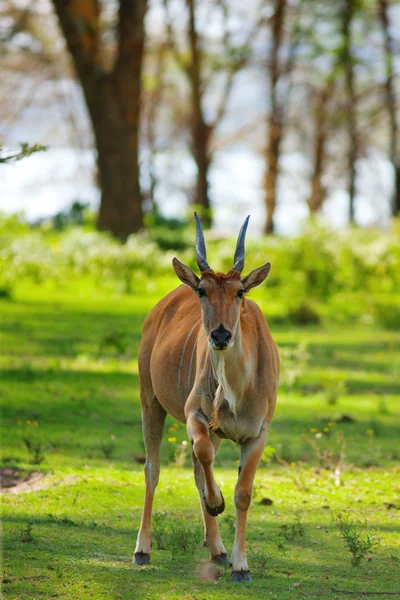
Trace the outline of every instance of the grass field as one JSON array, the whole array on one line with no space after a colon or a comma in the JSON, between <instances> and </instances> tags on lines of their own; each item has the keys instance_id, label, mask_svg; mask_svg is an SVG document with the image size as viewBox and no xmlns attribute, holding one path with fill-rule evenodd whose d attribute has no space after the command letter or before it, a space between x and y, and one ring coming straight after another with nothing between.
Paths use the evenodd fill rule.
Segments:
<instances>
[{"instance_id":1,"label":"grass field","mask_svg":"<svg viewBox=\"0 0 400 600\"><path fill-rule=\"evenodd\" d=\"M2 467L44 473L36 491L3 494L4 558L3 591L6 598L84 598L193 600L259 598L338 598L347 596L330 588L356 591L352 598L363 598L361 591L399 593L400 545L400 481L399 456L400 339L397 332L369 326L337 325L326 318L321 326L296 327L281 322L269 325L284 357L281 392L268 443L269 449L259 470L248 525L249 562L253 577L252 587L231 583L229 570L216 573L209 568L199 532L200 510L190 467L190 457L181 442L186 439L185 428L168 418L162 449L163 467L155 504L157 527L151 566L139 568L130 564L141 513L143 490L143 450L138 389L137 352L143 318L159 296L176 284L173 279L160 283L153 295L115 296L92 292L80 284L72 291L22 284L16 289L12 300L1 300ZM230 551L233 540L233 491L237 470L238 448L224 441L216 462L217 477L227 502L226 512L219 518L225 544ZM336 515L347 510L363 540L370 532L380 541L357 567L351 565L351 555L341 538ZM274 501L270 506L260 504L265 497Z\"/></svg>"}]
</instances>

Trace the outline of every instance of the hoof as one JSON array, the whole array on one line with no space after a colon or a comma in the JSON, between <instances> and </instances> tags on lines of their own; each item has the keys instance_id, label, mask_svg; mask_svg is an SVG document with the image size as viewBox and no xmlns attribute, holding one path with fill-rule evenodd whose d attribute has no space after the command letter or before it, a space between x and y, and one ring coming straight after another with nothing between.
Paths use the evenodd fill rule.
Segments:
<instances>
[{"instance_id":1,"label":"hoof","mask_svg":"<svg viewBox=\"0 0 400 600\"><path fill-rule=\"evenodd\" d=\"M232 574L232 580L235 582L245 582L249 583L252 581L250 573L250 571L246 571L240 570L242 571L233 571Z\"/></svg>"},{"instance_id":2,"label":"hoof","mask_svg":"<svg viewBox=\"0 0 400 600\"><path fill-rule=\"evenodd\" d=\"M134 554L134 564L139 565L148 565L150 562L150 555L146 553L140 552Z\"/></svg>"},{"instance_id":3,"label":"hoof","mask_svg":"<svg viewBox=\"0 0 400 600\"><path fill-rule=\"evenodd\" d=\"M222 553L212 557L212 562L214 563L223 565L229 563L229 561L228 557L226 553Z\"/></svg>"},{"instance_id":4,"label":"hoof","mask_svg":"<svg viewBox=\"0 0 400 600\"><path fill-rule=\"evenodd\" d=\"M221 493L222 500L222 504L219 506L213 508L208 505L206 501L204 490L203 491L203 497L205 505L207 511L211 516L216 517L224 511L225 507L225 503L223 495Z\"/></svg>"}]
</instances>

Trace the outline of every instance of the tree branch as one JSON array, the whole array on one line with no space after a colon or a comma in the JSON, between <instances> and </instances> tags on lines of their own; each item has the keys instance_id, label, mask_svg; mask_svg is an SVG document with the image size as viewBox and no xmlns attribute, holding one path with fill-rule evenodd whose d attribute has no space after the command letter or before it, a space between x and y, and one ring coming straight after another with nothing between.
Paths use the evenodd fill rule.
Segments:
<instances>
[{"instance_id":1,"label":"tree branch","mask_svg":"<svg viewBox=\"0 0 400 600\"><path fill-rule=\"evenodd\" d=\"M100 11L99 0L53 0L53 4L57 13L61 27L80 79L82 80L102 67L99 52L99 23Z\"/></svg>"},{"instance_id":2,"label":"tree branch","mask_svg":"<svg viewBox=\"0 0 400 600\"><path fill-rule=\"evenodd\" d=\"M31 146L27 143L21 143L21 149L18 153L6 156L0 156L0 164L9 164L18 161L35 153L38 152L47 150L47 147L39 144L35 144ZM1 144L0 147L0 155L2 151Z\"/></svg>"},{"instance_id":3,"label":"tree branch","mask_svg":"<svg viewBox=\"0 0 400 600\"><path fill-rule=\"evenodd\" d=\"M287 60L283 70L284 75L289 78L284 106L281 106L281 118L282 122L285 120L289 105L294 84L293 78L290 77L295 65L296 53L301 41L302 36L301 21L301 13L303 5L303 0L299 4L297 10L296 19L291 37L292 39Z\"/></svg>"},{"instance_id":4,"label":"tree branch","mask_svg":"<svg viewBox=\"0 0 400 600\"><path fill-rule=\"evenodd\" d=\"M223 119L226 113L228 100L231 93L234 79L236 75L248 62L251 45L264 20L262 16L255 24L249 33L246 40L242 46L241 50L228 67L228 72L218 108L216 112L216 116L213 122L210 126L211 130L215 129ZM221 8L224 18L224 32L223 39L224 55L228 57L232 50L231 37L227 26L228 18L228 7L225 0L218 0L218 4ZM257 13L261 14L261 6Z\"/></svg>"},{"instance_id":5,"label":"tree branch","mask_svg":"<svg viewBox=\"0 0 400 600\"><path fill-rule=\"evenodd\" d=\"M169 48L173 54L175 60L179 66L184 72L190 78L190 68L189 64L185 61L182 55L179 50L177 43L175 34L172 25L170 17L169 12L168 0L163 0L164 7L166 19L167 36L168 44Z\"/></svg>"},{"instance_id":6,"label":"tree branch","mask_svg":"<svg viewBox=\"0 0 400 600\"><path fill-rule=\"evenodd\" d=\"M397 157L398 145L398 133L399 125L397 120L396 105L396 94L394 82L395 73L393 40L390 32L389 13L388 15L389 4L388 0L379 0L378 5L378 12L381 23L384 42L385 72L386 77L385 86L386 105L390 120L391 131L390 154L391 162L395 165Z\"/></svg>"},{"instance_id":7,"label":"tree branch","mask_svg":"<svg viewBox=\"0 0 400 600\"><path fill-rule=\"evenodd\" d=\"M35 0L34 0L23 9L16 12L15 19L10 29L0 37L0 43L6 43L12 40L14 36L24 30L26 26L29 19L33 12L33 4L35 4Z\"/></svg>"}]
</instances>

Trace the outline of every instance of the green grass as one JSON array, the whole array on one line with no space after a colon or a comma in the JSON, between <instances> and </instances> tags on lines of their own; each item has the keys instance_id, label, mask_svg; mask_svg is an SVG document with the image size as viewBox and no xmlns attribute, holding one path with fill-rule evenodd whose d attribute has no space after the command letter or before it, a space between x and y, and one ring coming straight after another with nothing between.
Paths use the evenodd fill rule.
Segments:
<instances>
[{"instance_id":1,"label":"green grass","mask_svg":"<svg viewBox=\"0 0 400 600\"><path fill-rule=\"evenodd\" d=\"M199 544L194 553L174 555L171 548L171 532L180 522L195 527L201 519L188 455L182 468L173 463L179 442L186 439L185 428L168 418L162 449L163 466L154 509L166 512L165 550L154 548L150 567L136 568L131 563L141 511L144 479L140 462L143 456L138 386L137 355L142 319L159 297L174 285L173 279L156 281L154 295L114 296L80 285L72 291L22 285L13 292L13 301L0 301L1 334L2 465L45 472L46 490L3 496L4 550L3 592L7 598L130 599L242 599L250 595L255 598L342 598L329 587L359 591L400 591L397 580L400 563L400 489L399 452L400 340L397 332L365 326L352 327L325 322L321 327L300 327L271 323L272 334L284 352L305 343L309 358L300 366L294 361L284 362L284 368L297 370L293 382L283 374L281 391L268 442L290 466L284 468L274 460L258 470L254 497L248 520L249 561L253 576L252 588L230 582L229 568L216 583L204 580L208 552ZM227 503L226 513L219 518L225 544L230 552L232 545L233 492L237 470L238 448L224 441L216 462L216 473ZM381 542L358 567L354 568L333 516L347 509L362 533L373 532ZM338 431L346 442L340 485L336 485L332 467L338 463ZM282 526L294 524L300 518L305 534L285 541ZM26 442L39 445L44 458L40 464L34 464ZM321 462L302 434L316 443L326 458ZM264 497L274 500L270 507L259 504Z\"/></svg>"}]
</instances>

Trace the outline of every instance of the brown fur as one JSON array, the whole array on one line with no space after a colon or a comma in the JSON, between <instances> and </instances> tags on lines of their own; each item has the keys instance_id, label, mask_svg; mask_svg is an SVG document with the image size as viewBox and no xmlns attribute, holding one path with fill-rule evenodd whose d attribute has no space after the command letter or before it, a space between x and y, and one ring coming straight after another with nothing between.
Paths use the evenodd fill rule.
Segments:
<instances>
[{"instance_id":1,"label":"brown fur","mask_svg":"<svg viewBox=\"0 0 400 600\"><path fill-rule=\"evenodd\" d=\"M263 315L256 303L246 298L240 299L236 293L245 286L250 289L264 280L268 273L270 265L264 265L243 279L238 271L233 270L226 274L205 270L200 279L177 259L174 267L178 275L188 285L182 285L162 299L149 314L145 321L139 355L142 414L147 459L146 466L146 501L135 554L150 552L150 527L151 507L159 469L159 450L165 414L169 413L187 426L189 436L193 444L196 485L199 489L203 511L207 544L212 557L226 553L214 517L210 517L207 511L217 514L223 510L224 503L213 474L213 460L222 438L230 438L242 446L241 469L235 493L235 503L237 511L237 532L232 559L234 572L246 571L247 564L244 541L246 516L255 472L265 444L268 426L275 409L279 372L279 355ZM211 350L209 334L221 324L232 333L232 344L225 353ZM206 291L207 297L200 300L194 292L199 284Z\"/></svg>"}]
</instances>

